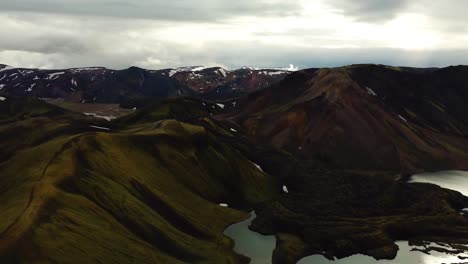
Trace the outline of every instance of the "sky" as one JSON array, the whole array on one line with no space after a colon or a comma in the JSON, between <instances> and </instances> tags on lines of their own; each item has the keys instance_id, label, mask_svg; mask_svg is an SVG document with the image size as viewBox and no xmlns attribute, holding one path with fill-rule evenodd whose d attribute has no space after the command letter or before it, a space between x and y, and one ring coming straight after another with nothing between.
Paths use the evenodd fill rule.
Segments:
<instances>
[{"instance_id":1,"label":"sky","mask_svg":"<svg viewBox=\"0 0 468 264\"><path fill-rule=\"evenodd\" d=\"M49 68L65 68L91 66L101 66L117 69L137 66L149 69L172 68L191 65L220 66L230 69L246 66L257 67L287 67L291 64L300 68L341 66L356 63L374 63L398 66L438 67L468 63L468 1L464 0L268 0L138 0L0 0L0 63L18 67Z\"/></svg>"}]
</instances>

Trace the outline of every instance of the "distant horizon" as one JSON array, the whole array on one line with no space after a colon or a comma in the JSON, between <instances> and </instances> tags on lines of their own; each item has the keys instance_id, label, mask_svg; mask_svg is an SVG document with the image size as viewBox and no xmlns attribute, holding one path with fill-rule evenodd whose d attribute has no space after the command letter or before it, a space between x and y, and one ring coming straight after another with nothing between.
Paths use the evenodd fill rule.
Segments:
<instances>
[{"instance_id":1,"label":"distant horizon","mask_svg":"<svg viewBox=\"0 0 468 264\"><path fill-rule=\"evenodd\" d=\"M415 68L426 69L435 68L439 69L451 67L464 66L468 66L468 64L456 64L440 66L417 66L399 65L395 65L379 63L365 63L367 62L346 64L334 66L320 66L304 67L304 68L291 64L287 67L268 66L260 67L253 67L249 65L245 65L240 67L232 68L220 65L208 65L194 64L182 66L173 67L153 68L148 68L142 67L135 65L130 65L118 68L109 67L97 65L74 66L68 67L59 67L55 68L37 67L20 67L0 62L0 65L3 65L11 67L14 69L28 69L51 70L65 70L69 69L92 68L104 68L110 70L125 70L134 67L140 68L146 70L165 70L189 68L203 67L203 69L218 68L223 68L230 71L239 70L245 68L249 68L253 70L280 70L293 72L307 69L311 69L318 68L316 69L327 68L338 68L356 65L366 65L385 66L399 68L397 67L408 68Z\"/></svg>"}]
</instances>

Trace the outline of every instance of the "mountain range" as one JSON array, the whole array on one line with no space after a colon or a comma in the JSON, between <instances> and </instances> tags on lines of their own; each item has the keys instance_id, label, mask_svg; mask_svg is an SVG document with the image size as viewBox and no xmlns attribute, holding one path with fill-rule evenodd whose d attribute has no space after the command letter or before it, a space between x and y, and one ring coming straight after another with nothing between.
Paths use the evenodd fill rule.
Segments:
<instances>
[{"instance_id":1,"label":"mountain range","mask_svg":"<svg viewBox=\"0 0 468 264\"><path fill-rule=\"evenodd\" d=\"M7 95L18 96L26 96L36 98L62 98L69 102L87 103L117 103L127 108L140 107L151 101L164 99L168 97L183 95L189 95L212 99L222 99L239 96L249 92L261 89L284 78L290 71L278 69L254 69L246 67L232 71L217 67L206 68L201 66L185 67L175 69L149 70L133 67L123 70L115 70L99 67L93 67L57 70L23 69L0 64L0 92Z\"/></svg>"},{"instance_id":2,"label":"mountain range","mask_svg":"<svg viewBox=\"0 0 468 264\"><path fill-rule=\"evenodd\" d=\"M362 253L379 259L393 259L398 251L396 240L408 240L415 244L432 241L456 244L457 250L467 250L461 245L468 244L468 216L459 212L468 206L468 198L460 193L429 184L408 183L409 175L423 171L468 169L468 108L468 66L441 68L413 68L363 64L334 68L307 69L291 72L282 70L244 68L231 71L221 68L188 67L153 71L133 67L120 71L101 68L85 68L62 70L17 69L4 65L0 67L0 211L0 263L249 263L249 258L236 253L232 240L222 233L228 226L248 218L252 210L257 215L250 228L258 233L276 236L277 242L271 263L295 263L307 255L321 254L331 259Z\"/></svg>"}]
</instances>

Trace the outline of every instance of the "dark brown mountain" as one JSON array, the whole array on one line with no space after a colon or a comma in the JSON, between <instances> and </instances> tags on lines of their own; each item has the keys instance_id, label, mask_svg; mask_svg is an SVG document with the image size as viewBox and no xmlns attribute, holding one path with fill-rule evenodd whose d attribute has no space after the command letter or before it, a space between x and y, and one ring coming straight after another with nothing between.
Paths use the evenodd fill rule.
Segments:
<instances>
[{"instance_id":1,"label":"dark brown mountain","mask_svg":"<svg viewBox=\"0 0 468 264\"><path fill-rule=\"evenodd\" d=\"M284 70L253 70L248 68L230 71L217 67L213 68L187 67L176 69L154 70L147 70L135 67L123 70L114 70L98 67L57 70L24 69L14 68L0 64L0 94L21 97L64 99L66 102L119 104L127 108L140 107L152 101L183 95L199 96L212 99L225 99L239 96L268 86L283 79L289 72Z\"/></svg>"},{"instance_id":2,"label":"dark brown mountain","mask_svg":"<svg viewBox=\"0 0 468 264\"><path fill-rule=\"evenodd\" d=\"M218 100L223 99L238 97L247 93L264 88L280 81L290 72L285 70L265 69L255 69L247 67L231 71L219 67L205 68L201 67L191 67L185 68L164 70L163 73L178 80L200 94L205 98Z\"/></svg>"},{"instance_id":3,"label":"dark brown mountain","mask_svg":"<svg viewBox=\"0 0 468 264\"><path fill-rule=\"evenodd\" d=\"M311 69L293 73L277 84L249 95L241 100L239 106L240 112L230 116L242 125L249 134L287 150L304 159L317 161L329 167L344 169L387 170L410 172L423 170L462 169L468 168L468 119L466 115L468 107L465 103L468 99L468 67L463 66L440 69L415 69L399 68L375 65L355 65L347 67L328 69Z\"/></svg>"}]
</instances>

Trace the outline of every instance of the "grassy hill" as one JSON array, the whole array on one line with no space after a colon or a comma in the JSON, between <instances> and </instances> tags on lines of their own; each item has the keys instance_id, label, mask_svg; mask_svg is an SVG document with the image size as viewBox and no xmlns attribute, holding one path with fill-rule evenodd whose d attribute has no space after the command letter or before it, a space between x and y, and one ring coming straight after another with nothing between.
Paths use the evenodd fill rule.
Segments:
<instances>
[{"instance_id":1,"label":"grassy hill","mask_svg":"<svg viewBox=\"0 0 468 264\"><path fill-rule=\"evenodd\" d=\"M229 145L218 141L212 133L202 126L171 120L144 122L125 129L122 120L117 121L120 125L119 130L100 131L91 127L93 121L37 101L25 103L22 107L6 100L0 107L13 109L15 116L5 114L0 129L12 138L17 137L17 141L2 141L3 147L10 149L8 156L1 164L0 192L2 217L0 221L0 260L4 263L35 263L44 262L67 263L100 262L113 263L246 263L247 259L234 253L232 249L232 242L222 234L226 227L247 217L252 207L273 198L279 190L274 178L266 175L236 149ZM24 142L30 135L36 135L34 140ZM221 207L219 203L228 203L230 208ZM32 127L42 118L40 127ZM12 123L5 120L21 119ZM216 127L220 132L224 128Z\"/></svg>"}]
</instances>

